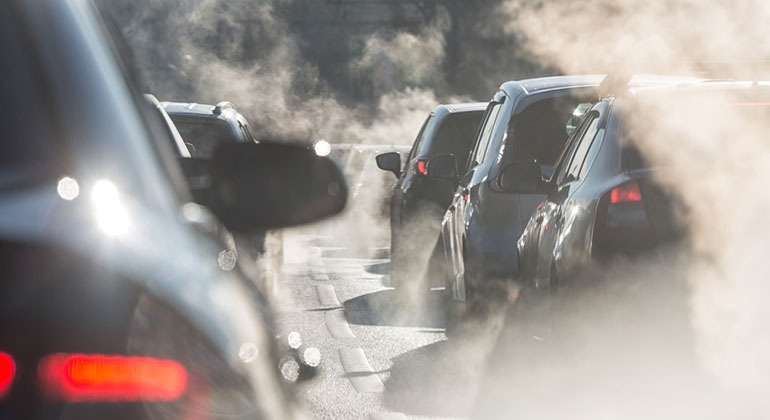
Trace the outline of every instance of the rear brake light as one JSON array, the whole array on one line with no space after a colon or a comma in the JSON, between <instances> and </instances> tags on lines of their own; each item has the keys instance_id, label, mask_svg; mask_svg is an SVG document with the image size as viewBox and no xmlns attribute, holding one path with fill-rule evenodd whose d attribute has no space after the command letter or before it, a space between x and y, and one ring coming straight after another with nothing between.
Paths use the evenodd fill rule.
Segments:
<instances>
[{"instance_id":1,"label":"rear brake light","mask_svg":"<svg viewBox=\"0 0 770 420\"><path fill-rule=\"evenodd\" d=\"M15 362L13 358L8 354L0 351L0 398L3 398L8 391L10 387L14 377L15 373Z\"/></svg>"},{"instance_id":2,"label":"rear brake light","mask_svg":"<svg viewBox=\"0 0 770 420\"><path fill-rule=\"evenodd\" d=\"M423 175L427 175L427 172L426 161L422 160L418 160L417 164L417 168L419 172Z\"/></svg>"},{"instance_id":3,"label":"rear brake light","mask_svg":"<svg viewBox=\"0 0 770 420\"><path fill-rule=\"evenodd\" d=\"M40 361L38 373L44 393L51 399L75 402L82 401L136 401L143 400L168 401L176 399L184 394L187 384L187 373L185 368L176 361L141 357L70 354L53 354Z\"/></svg>"},{"instance_id":4,"label":"rear brake light","mask_svg":"<svg viewBox=\"0 0 770 420\"><path fill-rule=\"evenodd\" d=\"M637 202L643 200L637 182L629 182L613 189L610 194L610 202L613 204L625 202Z\"/></svg>"}]
</instances>

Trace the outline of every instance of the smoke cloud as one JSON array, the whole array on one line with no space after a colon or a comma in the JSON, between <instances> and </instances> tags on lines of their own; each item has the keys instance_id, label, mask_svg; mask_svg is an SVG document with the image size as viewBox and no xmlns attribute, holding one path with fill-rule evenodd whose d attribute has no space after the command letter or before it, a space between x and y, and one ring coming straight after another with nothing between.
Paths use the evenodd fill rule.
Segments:
<instances>
[{"instance_id":1,"label":"smoke cloud","mask_svg":"<svg viewBox=\"0 0 770 420\"><path fill-rule=\"evenodd\" d=\"M657 261L619 261L588 274L613 280L558 303L554 328L562 331L566 346L557 350L537 343L507 343L504 336L492 353L490 377L480 391L475 417L616 418L683 418L766 417L769 411L763 402L770 378L770 339L764 330L770 319L767 248L770 236L770 201L762 175L770 165L770 143L766 142L767 114L737 114L721 108L735 99L713 95L706 104L683 101L673 112L667 101L652 102L637 121L636 139L642 152L654 163L671 169L658 182L682 201L680 217L689 234L686 248L667 250L668 270L656 271ZM291 0L257 2L200 0L144 1L113 4L152 91L162 100L209 102L231 100L257 128L257 136L285 139L324 139L333 143L410 144L426 116L438 102L460 101L442 70L457 55L447 54L453 36L477 46L503 32L511 41L466 54L470 59L456 69L454 78L471 75L490 92L505 79L547 68L550 73L658 72L716 77L765 77L770 51L765 25L770 19L770 4L761 0L747 0L715 5L697 0L600 0L591 2L506 0L490 2L475 13L485 19L458 29L457 13L443 8L422 31L389 31L372 33L349 63L350 71L374 75L372 103L350 103L326 82L319 69L303 57L303 44L279 13ZM360 219L346 228L350 238L388 227L380 215ZM468 353L486 354L491 351L486 338L475 347L466 343L448 357L463 360ZM533 67L507 67L513 57L524 57Z\"/></svg>"}]
</instances>

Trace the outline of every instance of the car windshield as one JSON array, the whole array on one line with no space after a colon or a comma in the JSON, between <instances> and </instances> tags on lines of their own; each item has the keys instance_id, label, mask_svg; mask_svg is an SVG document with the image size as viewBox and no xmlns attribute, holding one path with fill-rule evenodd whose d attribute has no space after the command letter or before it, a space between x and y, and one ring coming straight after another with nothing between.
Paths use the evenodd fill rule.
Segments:
<instances>
[{"instance_id":1,"label":"car windshield","mask_svg":"<svg viewBox=\"0 0 770 420\"><path fill-rule=\"evenodd\" d=\"M172 115L171 117L185 142L193 146L190 151L192 156L196 157L209 158L213 157L218 145L224 142L230 142L234 141L234 136L228 123L215 118L192 118Z\"/></svg>"}]
</instances>

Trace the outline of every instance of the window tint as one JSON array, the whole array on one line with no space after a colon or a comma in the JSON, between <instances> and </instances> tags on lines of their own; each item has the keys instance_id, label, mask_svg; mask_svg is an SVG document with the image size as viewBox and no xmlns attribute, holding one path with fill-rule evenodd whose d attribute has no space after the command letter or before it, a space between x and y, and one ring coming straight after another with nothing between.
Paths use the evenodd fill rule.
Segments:
<instances>
[{"instance_id":1,"label":"window tint","mask_svg":"<svg viewBox=\"0 0 770 420\"><path fill-rule=\"evenodd\" d=\"M194 146L194 157L198 157L209 158L213 157L216 148L220 143L234 140L230 127L226 122L214 119L195 119L172 117L174 122L183 139Z\"/></svg>"},{"instance_id":2,"label":"window tint","mask_svg":"<svg viewBox=\"0 0 770 420\"><path fill-rule=\"evenodd\" d=\"M598 130L599 120L598 114L592 114L590 122L578 141L577 146L568 166L566 179L567 183L570 180L579 179L579 175L589 149L593 143L593 141L596 136Z\"/></svg>"},{"instance_id":3,"label":"window tint","mask_svg":"<svg viewBox=\"0 0 770 420\"><path fill-rule=\"evenodd\" d=\"M502 103L494 103L487 113L483 126L481 130L473 153L472 162L469 168L481 163L482 163L487 154L487 150L491 139L497 118L502 106Z\"/></svg>"},{"instance_id":4,"label":"window tint","mask_svg":"<svg viewBox=\"0 0 770 420\"><path fill-rule=\"evenodd\" d=\"M450 115L444 119L436 134L431 142L430 149L427 153L423 152L422 155L428 158L446 154L453 154L461 167L459 168L461 172L465 171L471 147L479 126L483 111L469 112Z\"/></svg>"},{"instance_id":5,"label":"window tint","mask_svg":"<svg viewBox=\"0 0 770 420\"><path fill-rule=\"evenodd\" d=\"M539 101L527 107L525 111L512 117L506 130L506 146L504 158L508 161L519 160L536 161L540 163L541 169L546 176L550 176L553 172L555 164L562 152L569 136L577 127L590 104L585 102L582 98L569 96Z\"/></svg>"},{"instance_id":6,"label":"window tint","mask_svg":"<svg viewBox=\"0 0 770 420\"><path fill-rule=\"evenodd\" d=\"M556 171L555 173L557 184L562 184L565 180L571 159L574 155L577 147L582 137L582 135L593 120L593 114L587 114L578 125L573 134L568 138L565 151L563 150L556 164Z\"/></svg>"},{"instance_id":7,"label":"window tint","mask_svg":"<svg viewBox=\"0 0 770 420\"><path fill-rule=\"evenodd\" d=\"M426 128L432 120L434 116L433 113L431 113L422 126L416 138L412 148L407 158L407 162L409 162L416 156L422 145L426 132Z\"/></svg>"}]
</instances>

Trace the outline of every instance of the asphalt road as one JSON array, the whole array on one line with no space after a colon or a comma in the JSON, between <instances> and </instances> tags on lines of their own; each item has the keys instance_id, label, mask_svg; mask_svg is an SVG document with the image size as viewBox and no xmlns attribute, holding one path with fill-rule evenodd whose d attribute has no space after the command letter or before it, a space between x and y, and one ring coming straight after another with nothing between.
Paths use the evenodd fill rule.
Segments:
<instances>
[{"instance_id":1,"label":"asphalt road","mask_svg":"<svg viewBox=\"0 0 770 420\"><path fill-rule=\"evenodd\" d=\"M305 343L320 349L322 357L319 373L314 379L299 385L300 396L316 419L396 419L465 418L472 408L485 353L491 335L485 332L459 339L446 339L443 293L435 288L404 300L389 284L389 264L387 242L371 243L352 249L336 241L335 226L328 226L317 231L292 231L284 236L284 276L277 309L279 329L285 334L295 331L300 333Z\"/></svg>"}]
</instances>

